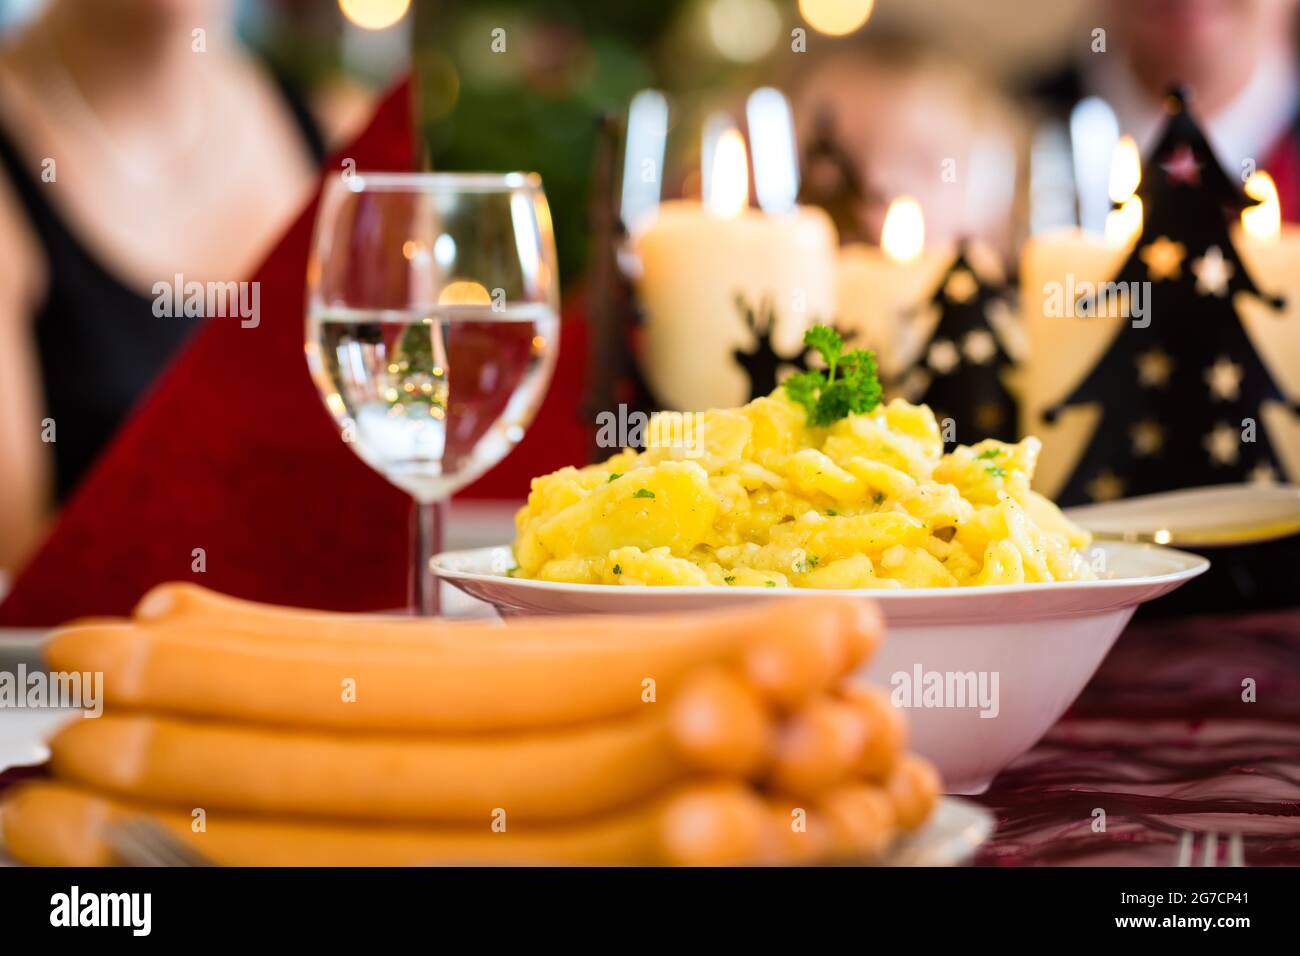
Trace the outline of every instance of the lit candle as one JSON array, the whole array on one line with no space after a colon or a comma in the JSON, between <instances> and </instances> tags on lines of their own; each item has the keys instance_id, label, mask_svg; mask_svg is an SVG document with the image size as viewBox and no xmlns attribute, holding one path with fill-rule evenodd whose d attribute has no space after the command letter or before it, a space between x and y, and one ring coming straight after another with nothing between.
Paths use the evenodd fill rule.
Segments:
<instances>
[{"instance_id":1,"label":"lit candle","mask_svg":"<svg viewBox=\"0 0 1300 956\"><path fill-rule=\"evenodd\" d=\"M1064 485L1099 422L1100 409L1080 406L1065 409L1052 424L1043 420L1043 411L1070 394L1098 361L1125 319L1119 316L1083 316L1076 314L1075 303L1098 283L1112 279L1142 230L1143 208L1136 192L1141 180L1141 162L1137 144L1126 135L1116 143L1110 172L1109 195L1114 208L1105 220L1105 236L1076 227L1059 228L1031 237L1024 245L1020 260L1022 321L1027 343L1027 360L1018 370L1021 433L1038 436L1044 443L1034 478L1034 488L1053 497Z\"/></svg>"},{"instance_id":2,"label":"lit candle","mask_svg":"<svg viewBox=\"0 0 1300 956\"><path fill-rule=\"evenodd\" d=\"M888 377L893 378L915 359L914 348L928 336L926 317L919 315L917 310L925 305L937 281L955 253L950 244L937 247L925 245L924 214L917 200L904 196L893 200L884 219L880 247L859 243L847 244L839 253L838 293L838 315L843 329L853 334L852 346L875 349L881 370Z\"/></svg>"},{"instance_id":3,"label":"lit candle","mask_svg":"<svg viewBox=\"0 0 1300 956\"><path fill-rule=\"evenodd\" d=\"M1125 134L1117 143L1111 169L1109 188L1109 197L1114 207L1105 220L1105 237L1111 245L1124 246L1134 241L1141 233L1143 222L1143 210L1142 201L1136 194L1141 181L1141 161L1139 149L1133 137Z\"/></svg>"},{"instance_id":4,"label":"lit candle","mask_svg":"<svg viewBox=\"0 0 1300 956\"><path fill-rule=\"evenodd\" d=\"M1281 209L1275 184L1267 172L1259 171L1245 182L1245 193L1258 203L1242 211L1240 225L1234 229L1233 239L1241 258L1264 294L1283 296L1286 304L1280 312L1250 296L1238 297L1238 311L1244 326L1284 393L1294 400L1300 399L1300 226L1281 222ZM1300 476L1300 418L1281 405L1265 404L1262 415L1288 476Z\"/></svg>"},{"instance_id":5,"label":"lit candle","mask_svg":"<svg viewBox=\"0 0 1300 956\"><path fill-rule=\"evenodd\" d=\"M638 289L646 320L642 359L645 378L657 400L671 409L688 410L735 406L750 400L751 378L735 353L758 354L755 367L771 358L772 368L801 354L803 333L810 324L831 322L835 316L835 255L837 236L831 220L822 210L798 205L778 214L748 208L748 164L744 140L734 127L721 133L710 145L711 161L705 170L707 203L683 200L664 202L653 221L634 242L641 264ZM758 317L758 328L752 328L736 301L740 296ZM764 328L761 307L769 302L776 316L773 328ZM753 385L761 391L768 383L762 378Z\"/></svg>"}]
</instances>

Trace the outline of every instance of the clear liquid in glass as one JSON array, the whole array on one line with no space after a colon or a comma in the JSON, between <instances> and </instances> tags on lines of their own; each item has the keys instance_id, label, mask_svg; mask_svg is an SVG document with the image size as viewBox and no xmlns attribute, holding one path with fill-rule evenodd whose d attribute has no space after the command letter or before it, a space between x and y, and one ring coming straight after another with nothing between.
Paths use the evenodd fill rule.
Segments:
<instances>
[{"instance_id":1,"label":"clear liquid in glass","mask_svg":"<svg viewBox=\"0 0 1300 956\"><path fill-rule=\"evenodd\" d=\"M496 311L490 306L454 305L411 311L319 309L310 314L307 349L310 367L330 411L362 459L421 502L450 495L499 462L520 439L540 403L554 358L559 323L552 309L533 304Z\"/></svg>"}]
</instances>

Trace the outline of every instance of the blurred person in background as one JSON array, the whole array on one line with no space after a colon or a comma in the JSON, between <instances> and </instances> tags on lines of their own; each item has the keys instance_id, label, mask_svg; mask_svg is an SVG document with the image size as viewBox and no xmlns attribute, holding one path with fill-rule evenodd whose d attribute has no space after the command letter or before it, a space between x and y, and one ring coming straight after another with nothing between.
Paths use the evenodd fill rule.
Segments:
<instances>
[{"instance_id":1,"label":"blurred person in background","mask_svg":"<svg viewBox=\"0 0 1300 956\"><path fill-rule=\"evenodd\" d=\"M877 244L890 202L905 194L918 200L924 212L927 242L977 236L1009 254L1018 149L1022 134L1002 93L993 83L941 51L904 38L868 31L819 54L789 85L800 141L806 200L825 205L836 221L842 242L863 241Z\"/></svg>"},{"instance_id":2,"label":"blurred person in background","mask_svg":"<svg viewBox=\"0 0 1300 956\"><path fill-rule=\"evenodd\" d=\"M1258 167L1269 171L1277 183L1286 219L1300 219L1300 63L1297 58L1297 0L1097 0L1093 7L1105 32L1105 51L1090 50L1068 69L1040 86L1038 92L1052 110L1064 115L1085 96L1099 96L1114 110L1120 132L1133 135L1145 153L1162 127L1161 98L1172 83L1188 87L1191 106L1206 128L1207 135L1225 169L1234 177Z\"/></svg>"},{"instance_id":3,"label":"blurred person in background","mask_svg":"<svg viewBox=\"0 0 1300 956\"><path fill-rule=\"evenodd\" d=\"M187 283L245 279L309 196L327 138L300 98L239 44L234 33L234 4L217 0L52 0L0 48L0 307L0 554L0 569L17 570L39 541L46 525L183 342L203 319L154 315L152 285L181 273Z\"/></svg>"}]
</instances>

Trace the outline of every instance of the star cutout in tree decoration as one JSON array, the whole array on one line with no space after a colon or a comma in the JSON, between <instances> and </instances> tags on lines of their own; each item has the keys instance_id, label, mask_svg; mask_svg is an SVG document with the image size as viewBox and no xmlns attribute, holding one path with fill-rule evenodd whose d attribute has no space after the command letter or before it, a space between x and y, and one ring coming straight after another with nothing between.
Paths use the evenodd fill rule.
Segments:
<instances>
[{"instance_id":1,"label":"star cutout in tree decoration","mask_svg":"<svg viewBox=\"0 0 1300 956\"><path fill-rule=\"evenodd\" d=\"M1191 145L1184 142L1174 149L1160 165L1170 182L1193 186L1199 184L1200 178L1200 166Z\"/></svg>"},{"instance_id":2,"label":"star cutout in tree decoration","mask_svg":"<svg viewBox=\"0 0 1300 956\"><path fill-rule=\"evenodd\" d=\"M983 329L976 329L969 332L964 338L962 344L962 352L969 361L977 365L984 365L996 357L997 353L997 344L991 332Z\"/></svg>"},{"instance_id":3,"label":"star cutout in tree decoration","mask_svg":"<svg viewBox=\"0 0 1300 956\"><path fill-rule=\"evenodd\" d=\"M979 290L978 281L969 269L954 269L944 286L944 294L949 301L959 304L969 303Z\"/></svg>"},{"instance_id":4,"label":"star cutout in tree decoration","mask_svg":"<svg viewBox=\"0 0 1300 956\"><path fill-rule=\"evenodd\" d=\"M978 430L982 433L992 433L1002 428L1006 423L1002 406L994 402L983 402L975 407L975 423Z\"/></svg>"},{"instance_id":5,"label":"star cutout in tree decoration","mask_svg":"<svg viewBox=\"0 0 1300 956\"><path fill-rule=\"evenodd\" d=\"M1213 365L1206 369L1204 379L1209 386L1211 398L1216 401L1236 401L1239 396L1243 373L1242 367L1225 356L1220 355Z\"/></svg>"},{"instance_id":6,"label":"star cutout in tree decoration","mask_svg":"<svg viewBox=\"0 0 1300 956\"><path fill-rule=\"evenodd\" d=\"M1214 428L1204 439L1204 447L1208 452L1212 463L1217 466L1230 466L1236 463L1240 455L1240 435L1238 431L1226 423L1220 422Z\"/></svg>"},{"instance_id":7,"label":"star cutout in tree decoration","mask_svg":"<svg viewBox=\"0 0 1300 956\"><path fill-rule=\"evenodd\" d=\"M1167 386L1173 369L1173 362L1169 355L1157 348L1139 354L1136 359L1138 381L1141 386L1147 388L1163 388Z\"/></svg>"},{"instance_id":8,"label":"star cutout in tree decoration","mask_svg":"<svg viewBox=\"0 0 1300 956\"><path fill-rule=\"evenodd\" d=\"M1162 235L1142 248L1139 255L1147 267L1149 277L1151 281L1177 280L1181 274L1181 264L1186 255L1186 248L1183 243L1174 241Z\"/></svg>"},{"instance_id":9,"label":"star cutout in tree decoration","mask_svg":"<svg viewBox=\"0 0 1300 956\"><path fill-rule=\"evenodd\" d=\"M1087 485L1087 491L1093 501L1100 502L1116 500L1124 496L1124 481L1112 471L1106 470L1097 474Z\"/></svg>"},{"instance_id":10,"label":"star cutout in tree decoration","mask_svg":"<svg viewBox=\"0 0 1300 956\"><path fill-rule=\"evenodd\" d=\"M1146 419L1135 424L1130 430L1133 452L1135 456L1145 458L1157 455L1163 446L1164 439L1163 430L1158 423L1150 419Z\"/></svg>"},{"instance_id":11,"label":"star cutout in tree decoration","mask_svg":"<svg viewBox=\"0 0 1300 956\"><path fill-rule=\"evenodd\" d=\"M960 364L960 354L952 341L947 339L939 339L932 343L927 353L926 364L935 372L941 375L948 374Z\"/></svg>"},{"instance_id":12,"label":"star cutout in tree decoration","mask_svg":"<svg viewBox=\"0 0 1300 956\"><path fill-rule=\"evenodd\" d=\"M1196 278L1196 291L1203 295L1225 296L1235 269L1234 265L1225 258L1222 249L1215 245L1209 247L1203 256L1193 261L1192 271Z\"/></svg>"},{"instance_id":13,"label":"star cutout in tree decoration","mask_svg":"<svg viewBox=\"0 0 1300 956\"><path fill-rule=\"evenodd\" d=\"M899 390L909 402L919 403L920 397L928 388L933 378L925 369L918 365L908 370L898 383Z\"/></svg>"}]
</instances>

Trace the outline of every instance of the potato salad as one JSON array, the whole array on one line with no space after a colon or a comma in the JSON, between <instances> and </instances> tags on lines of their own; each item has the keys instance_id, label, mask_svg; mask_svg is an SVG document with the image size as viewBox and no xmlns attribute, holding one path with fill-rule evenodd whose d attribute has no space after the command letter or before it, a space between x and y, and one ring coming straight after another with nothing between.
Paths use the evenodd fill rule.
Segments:
<instances>
[{"instance_id":1,"label":"potato salad","mask_svg":"<svg viewBox=\"0 0 1300 956\"><path fill-rule=\"evenodd\" d=\"M602 464L561 470L533 480L528 502L518 513L514 576L573 584L855 589L947 587L1079 580L1095 576L1082 551L1090 536L1069 521L1053 503L1029 488L1041 442L1031 437L1014 444L988 440L945 453L940 428L930 408L895 399L883 405L876 396L864 403L836 396L835 357L831 355L828 376L783 387L740 408L651 418L645 450L625 449Z\"/></svg>"}]
</instances>

